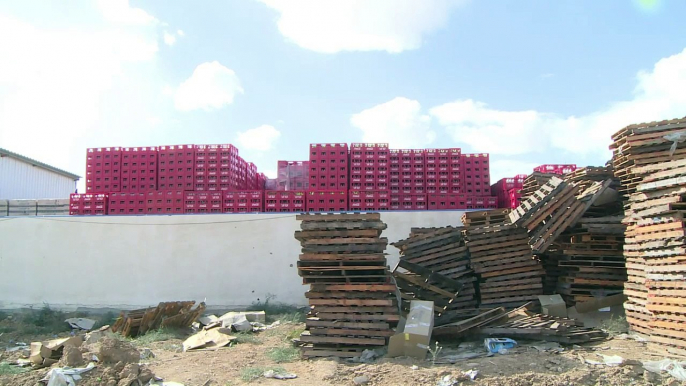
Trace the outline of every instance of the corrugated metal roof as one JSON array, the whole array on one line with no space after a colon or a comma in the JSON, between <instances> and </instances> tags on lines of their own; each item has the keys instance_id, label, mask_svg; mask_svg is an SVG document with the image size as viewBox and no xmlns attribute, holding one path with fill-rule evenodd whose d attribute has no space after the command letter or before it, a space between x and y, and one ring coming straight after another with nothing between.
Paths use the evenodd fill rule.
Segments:
<instances>
[{"instance_id":1,"label":"corrugated metal roof","mask_svg":"<svg viewBox=\"0 0 686 386\"><path fill-rule=\"evenodd\" d=\"M76 175L55 167L46 164L41 162L21 155L2 148L0 148L0 156L4 156L11 157L16 159L30 164L34 166L42 168L73 179L75 181L80 180L81 176Z\"/></svg>"}]
</instances>

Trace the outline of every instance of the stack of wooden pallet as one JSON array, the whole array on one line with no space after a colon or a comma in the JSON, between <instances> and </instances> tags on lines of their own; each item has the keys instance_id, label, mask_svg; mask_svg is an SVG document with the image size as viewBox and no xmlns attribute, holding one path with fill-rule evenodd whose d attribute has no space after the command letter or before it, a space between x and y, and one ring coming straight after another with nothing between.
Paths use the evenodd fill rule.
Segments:
<instances>
[{"instance_id":1,"label":"stack of wooden pallet","mask_svg":"<svg viewBox=\"0 0 686 386\"><path fill-rule=\"evenodd\" d=\"M453 291L459 283L459 292L455 298L450 301L445 311L453 311L476 308L477 304L476 291L475 287L476 277L473 270L469 266L468 254L461 228L446 227L419 234L415 233L407 239L393 243L400 251L400 261L416 265L448 279L456 283L449 286ZM407 299L411 298L411 294L403 289L402 277L398 284Z\"/></svg>"},{"instance_id":2,"label":"stack of wooden pallet","mask_svg":"<svg viewBox=\"0 0 686 386\"><path fill-rule=\"evenodd\" d=\"M628 195L624 222L628 225L624 247L627 264L628 282L625 286L627 320L634 330L651 335L648 347L673 354L686 355L686 330L683 326L686 319L686 292L683 287L683 282L686 277L686 253L684 223L686 191L686 119L630 125L613 135L613 165L617 176L624 186L622 191Z\"/></svg>"},{"instance_id":3,"label":"stack of wooden pallet","mask_svg":"<svg viewBox=\"0 0 686 386\"><path fill-rule=\"evenodd\" d=\"M395 293L397 287L391 283L384 252L388 241L380 237L382 230L386 228L378 213L357 214L316 214L295 216L301 223L301 231L296 231L295 236L301 243L302 251L298 264L298 271L304 283L310 285L310 290L306 293L310 306L305 332L300 337L303 357L357 357L363 350L385 345L388 337L394 333L392 328L399 320L399 311Z\"/></svg>"},{"instance_id":4,"label":"stack of wooden pallet","mask_svg":"<svg viewBox=\"0 0 686 386\"><path fill-rule=\"evenodd\" d=\"M557 292L562 295L568 305L573 305L577 302L581 302L591 300L595 297L612 295L622 292L624 284L627 279L625 261L623 254L624 234L624 227L619 216L606 216L602 217L583 217L577 225L564 233L557 242L562 251L559 262L559 266L562 271L557 288Z\"/></svg>"},{"instance_id":5,"label":"stack of wooden pallet","mask_svg":"<svg viewBox=\"0 0 686 386\"><path fill-rule=\"evenodd\" d=\"M454 280L448 278L441 274L421 266L401 259L393 271L393 275L397 286L401 293L402 305L402 309L405 313L409 313L410 309L410 302L414 300L434 301L435 316L440 316L447 312L450 308L455 308L459 301L459 292L463 289L463 284Z\"/></svg>"},{"instance_id":6,"label":"stack of wooden pallet","mask_svg":"<svg viewBox=\"0 0 686 386\"><path fill-rule=\"evenodd\" d=\"M488 210L465 212L461 218L462 222L465 227L476 226L488 226L499 225L510 221L508 216L511 209L495 209L493 210Z\"/></svg>"},{"instance_id":7,"label":"stack of wooden pallet","mask_svg":"<svg viewBox=\"0 0 686 386\"><path fill-rule=\"evenodd\" d=\"M154 331L164 327L177 328L190 327L193 322L205 311L205 303L201 303L194 309L195 301L179 301L177 302L165 302L159 303L157 307L127 311L122 311L116 322L112 326L112 331L120 334L126 337L134 337L145 334L149 331Z\"/></svg>"},{"instance_id":8,"label":"stack of wooden pallet","mask_svg":"<svg viewBox=\"0 0 686 386\"><path fill-rule=\"evenodd\" d=\"M467 245L470 255L470 263L472 268L480 277L479 285L481 302L482 307L516 307L542 294L542 277L544 272L540 263L533 255L526 230L510 224L505 224L497 226L470 227L465 230Z\"/></svg>"},{"instance_id":9,"label":"stack of wooden pallet","mask_svg":"<svg viewBox=\"0 0 686 386\"><path fill-rule=\"evenodd\" d=\"M552 177L548 182L532 195L524 200L521 205L510 213L510 221L514 224L527 230L529 235L531 247L536 254L544 253L563 231L575 224L599 197L603 195L612 182L608 180L603 182L596 182L582 192L577 185L566 182L556 177Z\"/></svg>"},{"instance_id":10,"label":"stack of wooden pallet","mask_svg":"<svg viewBox=\"0 0 686 386\"><path fill-rule=\"evenodd\" d=\"M536 171L529 175L528 175L523 184L521 192L521 196L522 200L526 199L548 182L552 177L556 176L555 174L539 172Z\"/></svg>"}]
</instances>

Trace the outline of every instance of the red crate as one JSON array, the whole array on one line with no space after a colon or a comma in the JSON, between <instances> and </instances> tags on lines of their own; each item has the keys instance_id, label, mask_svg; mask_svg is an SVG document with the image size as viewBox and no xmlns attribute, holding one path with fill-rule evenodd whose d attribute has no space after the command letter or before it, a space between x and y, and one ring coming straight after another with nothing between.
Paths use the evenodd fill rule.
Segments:
<instances>
[{"instance_id":1,"label":"red crate","mask_svg":"<svg viewBox=\"0 0 686 386\"><path fill-rule=\"evenodd\" d=\"M427 208L430 210L449 210L466 209L467 205L467 197L463 194L456 194L439 193L435 194L427 194Z\"/></svg>"},{"instance_id":2,"label":"red crate","mask_svg":"<svg viewBox=\"0 0 686 386\"><path fill-rule=\"evenodd\" d=\"M301 212L305 211L305 203L306 201L305 192L301 191L281 191L275 192L267 191L265 194L265 212Z\"/></svg>"},{"instance_id":3,"label":"red crate","mask_svg":"<svg viewBox=\"0 0 686 386\"><path fill-rule=\"evenodd\" d=\"M307 199L306 208L308 212L338 212L347 211L348 207L348 196L347 191L311 191L307 193Z\"/></svg>"},{"instance_id":4,"label":"red crate","mask_svg":"<svg viewBox=\"0 0 686 386\"><path fill-rule=\"evenodd\" d=\"M87 149L87 164L86 193L101 193L118 192L121 188L121 149L118 147L109 147L107 148L91 148Z\"/></svg>"},{"instance_id":5,"label":"red crate","mask_svg":"<svg viewBox=\"0 0 686 386\"><path fill-rule=\"evenodd\" d=\"M539 172L557 174L561 175L573 172L576 170L577 166L574 164L545 164L534 168L534 171Z\"/></svg>"}]
</instances>

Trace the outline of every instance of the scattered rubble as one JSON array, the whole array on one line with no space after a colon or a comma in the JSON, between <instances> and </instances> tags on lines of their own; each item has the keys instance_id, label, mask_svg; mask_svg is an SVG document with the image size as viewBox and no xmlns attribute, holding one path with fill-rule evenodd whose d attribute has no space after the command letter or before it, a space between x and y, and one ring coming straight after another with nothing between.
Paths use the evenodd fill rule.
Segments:
<instances>
[{"instance_id":1,"label":"scattered rubble","mask_svg":"<svg viewBox=\"0 0 686 386\"><path fill-rule=\"evenodd\" d=\"M190 327L205 310L205 303L201 302L194 310L195 301L180 301L176 302L162 302L157 307L128 311L123 311L115 323L111 328L113 332L117 332L126 337L134 337L164 327Z\"/></svg>"}]
</instances>

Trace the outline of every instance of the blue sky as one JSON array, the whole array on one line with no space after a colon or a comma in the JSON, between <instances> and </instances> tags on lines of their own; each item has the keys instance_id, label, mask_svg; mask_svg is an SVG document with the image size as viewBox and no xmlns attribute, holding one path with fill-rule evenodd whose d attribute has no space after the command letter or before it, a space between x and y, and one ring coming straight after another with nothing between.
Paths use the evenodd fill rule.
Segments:
<instances>
[{"instance_id":1,"label":"blue sky","mask_svg":"<svg viewBox=\"0 0 686 386\"><path fill-rule=\"evenodd\" d=\"M310 142L389 142L392 148L462 147L465 152L491 152L493 179L530 172L533 166L545 163L603 164L609 157L609 135L630 123L686 116L686 34L681 15L686 14L686 2L659 0L570 1L378 0L241 0L200 2L111 0L70 2L68 7L58 7L48 1L0 1L0 146L83 175L86 147L164 145L190 143L234 143L242 156L273 176L277 160L305 160Z\"/></svg>"}]
</instances>

